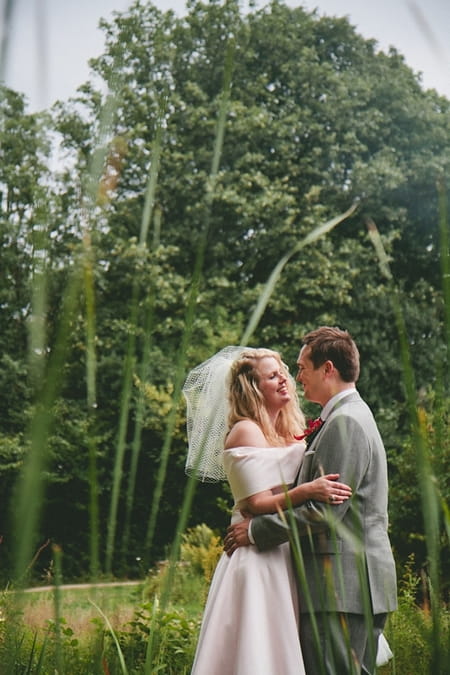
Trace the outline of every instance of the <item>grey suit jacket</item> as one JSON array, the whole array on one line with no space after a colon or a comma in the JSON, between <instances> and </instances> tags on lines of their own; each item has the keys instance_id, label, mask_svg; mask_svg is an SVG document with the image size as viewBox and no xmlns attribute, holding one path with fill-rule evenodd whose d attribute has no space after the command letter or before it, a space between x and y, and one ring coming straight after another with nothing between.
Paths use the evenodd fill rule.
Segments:
<instances>
[{"instance_id":1,"label":"grey suit jacket","mask_svg":"<svg viewBox=\"0 0 450 675\"><path fill-rule=\"evenodd\" d=\"M388 488L386 454L372 412L356 391L337 402L331 413L305 453L298 483L310 481L324 474L340 473L339 481L352 485L353 496L343 504L336 506L310 501L285 514L288 522L294 522L300 539L300 561L296 565L299 576L300 611L304 612L333 611L363 614L377 614L392 611L397 607L396 577L395 566L387 531L387 506ZM277 515L256 516L252 522L252 534L259 549L266 550L288 540L292 529Z\"/></svg>"}]
</instances>

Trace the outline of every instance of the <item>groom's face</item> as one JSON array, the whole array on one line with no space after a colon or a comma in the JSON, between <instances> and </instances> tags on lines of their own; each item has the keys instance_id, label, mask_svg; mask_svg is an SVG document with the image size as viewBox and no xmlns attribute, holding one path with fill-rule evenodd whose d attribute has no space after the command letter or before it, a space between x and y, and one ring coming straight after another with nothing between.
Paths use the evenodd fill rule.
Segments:
<instances>
[{"instance_id":1,"label":"groom's face","mask_svg":"<svg viewBox=\"0 0 450 675\"><path fill-rule=\"evenodd\" d=\"M324 388L323 365L315 369L313 363L309 357L310 347L306 345L301 350L297 362L298 371L296 379L303 387L305 397L309 400L324 405L324 399L325 395Z\"/></svg>"}]
</instances>

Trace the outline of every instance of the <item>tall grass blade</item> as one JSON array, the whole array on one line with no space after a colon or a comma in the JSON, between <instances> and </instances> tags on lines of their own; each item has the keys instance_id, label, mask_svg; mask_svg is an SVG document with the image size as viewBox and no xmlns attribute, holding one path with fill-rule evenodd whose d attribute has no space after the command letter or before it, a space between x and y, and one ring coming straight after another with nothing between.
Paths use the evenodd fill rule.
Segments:
<instances>
[{"instance_id":1,"label":"tall grass blade","mask_svg":"<svg viewBox=\"0 0 450 675\"><path fill-rule=\"evenodd\" d=\"M123 675L128 675L128 671L126 665L122 650L121 649L119 641L113 628L108 618L96 603L92 600L89 601L95 607L98 612L102 617L112 637L117 650L121 671Z\"/></svg>"},{"instance_id":2,"label":"tall grass blade","mask_svg":"<svg viewBox=\"0 0 450 675\"><path fill-rule=\"evenodd\" d=\"M308 591L310 582L307 579L302 549L292 504L288 496L287 497L288 508L286 514L280 514L289 527L289 536L294 566L296 571L299 586L305 589L305 595L307 607L311 617L314 642L318 656L317 665L318 675L326 675L325 665L320 645L321 645L317 622L312 602L311 594Z\"/></svg>"},{"instance_id":3,"label":"tall grass blade","mask_svg":"<svg viewBox=\"0 0 450 675\"><path fill-rule=\"evenodd\" d=\"M429 44L430 48L436 59L436 64L442 67L448 68L448 59L443 45L441 45L426 16L421 9L417 2L409 1L408 3L411 13L417 24L419 29L422 33Z\"/></svg>"},{"instance_id":4,"label":"tall grass blade","mask_svg":"<svg viewBox=\"0 0 450 675\"><path fill-rule=\"evenodd\" d=\"M41 508L44 486L43 472L48 458L48 440L53 419L53 406L61 384L61 375L67 352L70 320L76 308L80 278L76 271L66 291L55 347L52 352L41 390L38 392L36 405L30 429L30 448L19 479L15 498L15 526L13 531L17 534L16 552L14 557L16 570L15 575L15 583L23 583L25 574L35 543L37 527Z\"/></svg>"},{"instance_id":5,"label":"tall grass blade","mask_svg":"<svg viewBox=\"0 0 450 675\"><path fill-rule=\"evenodd\" d=\"M226 119L230 96L235 44L232 39L228 44L227 54L224 72L224 82L219 103L218 117L211 168L205 197L206 205L205 221L198 246L185 319L185 328L180 347L174 382L173 404L168 418L157 479L153 497L145 544L145 556L147 559L153 539L166 472L171 443L176 421L177 410L185 374L185 356L192 334L195 306L199 291L202 273L207 240L210 229L210 217L220 159L222 151ZM184 501L172 548L172 557L175 561L180 541L182 529L187 520L191 504ZM167 577L167 589L172 579L172 565L170 565Z\"/></svg>"},{"instance_id":6,"label":"tall grass blade","mask_svg":"<svg viewBox=\"0 0 450 675\"><path fill-rule=\"evenodd\" d=\"M134 292L132 299L132 304L130 321L133 327L128 336L127 349L124 367L124 379L121 392L121 398L119 424L118 438L116 448L113 474L111 498L106 539L105 566L105 570L107 574L111 574L116 529L117 525L117 516L121 481L122 477L126 443L126 433L128 424L132 384L132 375L135 363L135 345L136 339L134 327L137 325L137 298Z\"/></svg>"},{"instance_id":7,"label":"tall grass blade","mask_svg":"<svg viewBox=\"0 0 450 675\"><path fill-rule=\"evenodd\" d=\"M150 623L150 627L149 636L146 648L146 657L144 671L144 675L152 675L153 671L152 665L153 663L153 656L156 650L157 644L156 636L158 632L157 627L158 616L160 609L157 597L155 597L152 607L152 613Z\"/></svg>"},{"instance_id":8,"label":"tall grass blade","mask_svg":"<svg viewBox=\"0 0 450 675\"><path fill-rule=\"evenodd\" d=\"M355 203L345 212L320 225L312 231L303 239L288 253L284 255L274 268L260 295L256 306L245 330L241 342L242 345L247 345L257 326L263 314L277 283L286 264L292 257L309 244L313 243L330 231L340 223L353 214L357 207Z\"/></svg>"},{"instance_id":9,"label":"tall grass blade","mask_svg":"<svg viewBox=\"0 0 450 675\"><path fill-rule=\"evenodd\" d=\"M85 296L87 357L86 366L87 392L87 400L90 428L94 426L96 409L96 363L95 340L95 302L94 279L94 251L92 242L95 232L95 219L94 214L101 191L102 181L102 176L109 147L108 139L111 133L119 100L118 98L119 82L113 82L101 110L98 137L96 141L96 149L93 153L88 172L85 178L82 213L84 230L83 243L83 257L82 264ZM100 568L99 555L99 522L98 499L98 485L96 461L96 445L93 434L90 434L89 449L90 527L90 545L91 551L90 566L92 579L97 576Z\"/></svg>"},{"instance_id":10,"label":"tall grass blade","mask_svg":"<svg viewBox=\"0 0 450 675\"><path fill-rule=\"evenodd\" d=\"M60 389L69 342L70 330L72 318L78 309L80 292L83 287L84 250L74 257L73 270L69 276L59 315L55 341L36 393L36 404L29 431L30 447L17 486L14 502L14 522L13 531L17 533L16 551L14 556L15 568L15 583L22 584L34 548L44 489L44 470L48 459L49 445L48 441L53 421L54 404ZM109 94L102 112L99 133L99 149L94 152L89 174L85 182L83 213L86 223L89 223L89 215L95 204L97 189L105 156L104 140L110 127L115 107L115 98Z\"/></svg>"},{"instance_id":11,"label":"tall grass blade","mask_svg":"<svg viewBox=\"0 0 450 675\"><path fill-rule=\"evenodd\" d=\"M442 499L441 504L442 509L444 516L444 524L448 542L450 543L450 508L448 504L443 500Z\"/></svg>"},{"instance_id":12,"label":"tall grass blade","mask_svg":"<svg viewBox=\"0 0 450 675\"><path fill-rule=\"evenodd\" d=\"M87 397L88 408L93 410L96 406L96 372L95 331L95 303L94 280L94 263L93 259L94 255L90 233L86 231L83 238L84 254L84 291L86 311L86 344L87 348L86 369Z\"/></svg>"},{"instance_id":13,"label":"tall grass blade","mask_svg":"<svg viewBox=\"0 0 450 675\"><path fill-rule=\"evenodd\" d=\"M450 359L450 251L449 230L448 207L444 178L441 178L438 182L439 210L440 255L444 305L444 321L446 341L446 353L447 369ZM448 376L446 379L447 385L446 389L448 392Z\"/></svg>"},{"instance_id":14,"label":"tall grass blade","mask_svg":"<svg viewBox=\"0 0 450 675\"><path fill-rule=\"evenodd\" d=\"M49 63L48 56L49 34L48 27L47 0L35 0L34 7L35 12L34 17L36 28L36 74L38 101L40 107L44 108L48 97L48 67Z\"/></svg>"},{"instance_id":15,"label":"tall grass blade","mask_svg":"<svg viewBox=\"0 0 450 675\"><path fill-rule=\"evenodd\" d=\"M83 248L83 274L85 297L86 323L86 359L87 402L90 428L94 426L97 406L96 397L96 361L95 338L95 300L94 277L94 253L92 238L95 233L93 213L96 207L102 182L102 176L109 147L107 140L111 133L116 110L118 105L118 83L114 82L107 96L101 112L99 130L97 141L97 150L93 153L88 173L86 177L83 207L84 225ZM89 510L90 524L90 571L92 579L96 579L100 570L99 551L99 529L98 482L96 460L97 448L94 436L91 432L89 436L89 474L90 506Z\"/></svg>"},{"instance_id":16,"label":"tall grass blade","mask_svg":"<svg viewBox=\"0 0 450 675\"><path fill-rule=\"evenodd\" d=\"M34 671L34 675L39 675L39 673L43 672L44 660L45 655L46 653L46 649L48 641L48 636L46 635L40 650L39 658Z\"/></svg>"},{"instance_id":17,"label":"tall grass blade","mask_svg":"<svg viewBox=\"0 0 450 675\"><path fill-rule=\"evenodd\" d=\"M123 379L118 437L114 467L112 491L107 533L105 569L107 573L111 573L117 522L117 516L126 445L126 438L129 421L133 375L136 361L136 329L138 325L139 293L138 278L135 274L132 290L130 318L131 329L128 338ZM161 105L160 116L153 146L152 158L146 192L144 209L141 223L138 254L146 252L148 231L152 215L162 146L162 133L165 105ZM132 505L138 456L140 448L140 431L133 444L132 467L129 477L129 482L126 503L126 515L125 522L129 523ZM124 535L123 549L124 551L129 534L129 526L127 525Z\"/></svg>"},{"instance_id":18,"label":"tall grass blade","mask_svg":"<svg viewBox=\"0 0 450 675\"><path fill-rule=\"evenodd\" d=\"M289 535L294 564L299 582L312 624L313 636L317 657L316 667L319 675L328 672L323 657L321 640L310 589L313 585L323 593L323 599L324 607L328 607L331 598L335 597L335 582L339 587L341 596L345 597L346 588L342 567L336 570L337 583L331 572L331 567L321 562L316 567L316 573L314 579L306 576L301 538L304 542L304 547L313 550L318 545L310 532L300 538L292 505L288 499L289 505L287 512L279 514L289 527ZM333 512L333 507L327 507L323 513L324 519L328 524L335 550L338 551L338 545L337 538L349 540L357 561L358 578L355 578L355 584L359 584L362 600L366 625L373 626L373 619L367 572L364 546L362 540L354 534L359 531L359 515L354 511L355 523L354 532L337 519ZM345 626L336 627L333 623L335 619L332 612L323 627L329 635L336 630L345 630ZM352 675L358 675L351 651L349 636L347 634L348 660ZM369 637L368 649L375 653L375 644L373 637ZM370 628L369 636L373 635Z\"/></svg>"},{"instance_id":19,"label":"tall grass blade","mask_svg":"<svg viewBox=\"0 0 450 675\"><path fill-rule=\"evenodd\" d=\"M432 672L443 673L442 651L441 644L441 624L440 620L441 604L439 563L440 559L439 524L440 520L439 507L439 499L430 463L430 451L427 435L426 426L417 405L415 380L412 366L407 333L398 290L393 281L393 277L389 267L387 254L384 249L381 237L373 220L369 219L367 225L370 238L378 255L380 263L380 268L388 283L388 290L391 300L398 332L407 406L411 423L412 434L416 452L418 478L419 482L426 543L428 555L431 608L432 614L433 651Z\"/></svg>"},{"instance_id":20,"label":"tall grass blade","mask_svg":"<svg viewBox=\"0 0 450 675\"><path fill-rule=\"evenodd\" d=\"M94 428L97 407L96 386L96 366L95 333L96 335L95 310L94 267L92 243L90 233L86 231L83 238L84 254L84 272L83 276L86 319L86 372L88 423L90 432L88 436L88 467L90 536L90 575L92 580L97 578L100 570L99 555L99 521L97 463L96 464L97 446L95 439Z\"/></svg>"},{"instance_id":21,"label":"tall grass blade","mask_svg":"<svg viewBox=\"0 0 450 675\"><path fill-rule=\"evenodd\" d=\"M32 236L33 258L31 285L32 289L31 304L32 308L29 326L29 349L28 358L30 369L30 379L33 390L37 392L41 391L43 379L45 375L47 352L46 327L47 293L48 233L45 225L37 224L33 227ZM43 445L33 446L34 434L31 434L31 450L26 462L23 474L18 483L18 506L22 514L29 513L31 518L37 517L40 507L40 497L42 493L42 478L40 473L46 462L46 453ZM16 575L16 582L21 578L31 557L31 552L34 546L34 526L32 522L25 533L22 527L16 545L19 553ZM42 421L39 410L32 421L37 424L38 418ZM37 209L42 218L44 209L41 204ZM27 489L22 482L23 490L20 490L20 482L21 478L26 481ZM34 447L36 455L32 457ZM53 396L48 397L52 400Z\"/></svg>"},{"instance_id":22,"label":"tall grass blade","mask_svg":"<svg viewBox=\"0 0 450 675\"><path fill-rule=\"evenodd\" d=\"M147 247L148 233L153 214L155 200L155 196L161 156L163 141L163 124L165 113L167 106L167 101L165 101L161 108L152 151L152 159L146 191L144 206L141 223L139 244L143 247Z\"/></svg>"},{"instance_id":23,"label":"tall grass blade","mask_svg":"<svg viewBox=\"0 0 450 675\"><path fill-rule=\"evenodd\" d=\"M47 280L48 270L47 266L48 258L47 252L48 248L48 234L46 225L36 224L33 228L32 234L33 244L33 250L31 303L32 309L29 325L29 355L30 377L33 388L37 387L41 381L45 370L45 360L47 351L46 330L47 298Z\"/></svg>"},{"instance_id":24,"label":"tall grass blade","mask_svg":"<svg viewBox=\"0 0 450 675\"><path fill-rule=\"evenodd\" d=\"M136 419L131 449L131 456L128 483L125 504L124 529L122 541L122 557L123 559L128 549L132 511L139 456L141 448L144 409L145 405L145 397L142 385L138 393L138 397L136 405ZM145 321L142 354L142 360L140 366L139 377L141 384L148 380L150 369L150 353L152 341L152 329L154 317L155 297L155 289L151 288L149 292L148 307Z\"/></svg>"},{"instance_id":25,"label":"tall grass blade","mask_svg":"<svg viewBox=\"0 0 450 675\"><path fill-rule=\"evenodd\" d=\"M56 669L58 673L64 673L65 671L63 650L61 632L61 622L62 618L61 613L61 592L62 576L61 561L62 553L60 547L55 545L53 548L53 556L55 573L54 594L54 614L55 630L56 652Z\"/></svg>"},{"instance_id":26,"label":"tall grass blade","mask_svg":"<svg viewBox=\"0 0 450 675\"><path fill-rule=\"evenodd\" d=\"M0 81L4 81L5 77L5 72L8 58L9 44L14 9L17 4L14 0L4 0L3 4L3 8L0 25L1 34L0 35Z\"/></svg>"},{"instance_id":27,"label":"tall grass blade","mask_svg":"<svg viewBox=\"0 0 450 675\"><path fill-rule=\"evenodd\" d=\"M154 215L152 246L154 251L159 245L160 241L160 228L161 215L159 210L154 211L155 195L163 141L162 134L163 127L162 120L164 116L163 111L156 132L152 155L153 159L146 192L145 202L141 225L140 242L141 247L146 246L150 224ZM142 388L138 391L138 398L136 406L136 419L132 444L129 476L125 504L124 530L122 542L122 559L128 548L132 510L139 456L140 455L145 398ZM149 289L148 307L145 320L141 362L139 376L142 383L146 382L149 374L150 366L150 354L155 302L155 289Z\"/></svg>"},{"instance_id":28,"label":"tall grass blade","mask_svg":"<svg viewBox=\"0 0 450 675\"><path fill-rule=\"evenodd\" d=\"M31 673L33 672L33 668L34 656L36 651L37 645L37 633L34 633L33 638L32 644L30 650L28 661L25 671L26 674Z\"/></svg>"}]
</instances>

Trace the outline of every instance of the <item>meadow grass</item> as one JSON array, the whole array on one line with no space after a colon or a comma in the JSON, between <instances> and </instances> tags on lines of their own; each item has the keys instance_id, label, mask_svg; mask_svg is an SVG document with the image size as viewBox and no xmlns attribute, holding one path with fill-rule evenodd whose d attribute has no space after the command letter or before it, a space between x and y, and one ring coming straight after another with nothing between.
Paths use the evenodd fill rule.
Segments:
<instances>
[{"instance_id":1,"label":"meadow grass","mask_svg":"<svg viewBox=\"0 0 450 675\"><path fill-rule=\"evenodd\" d=\"M70 625L78 639L88 636L94 621L98 624L99 614L93 603L99 607L107 616L114 628L121 629L132 620L136 608L142 601L142 582L133 582L129 584L80 585L69 587L61 587L60 592L60 614ZM55 588L45 587L45 589L31 589L22 594L23 623L32 631L46 631L48 622L54 620L55 614L54 600Z\"/></svg>"},{"instance_id":2,"label":"meadow grass","mask_svg":"<svg viewBox=\"0 0 450 675\"><path fill-rule=\"evenodd\" d=\"M177 565L172 576L172 591L170 600L162 611L159 600L167 579L168 563L152 570L144 582L133 585L116 585L108 584L88 588L81 586L60 588L61 638L64 659L70 664L70 675L92 675L105 672L101 669L107 664L111 672L122 672L116 646L111 636L111 628L129 672L139 673L154 672L161 666L161 672L177 675L190 671L202 613L212 571L221 548L222 541L203 524L189 532L182 545L182 562ZM437 672L433 668L433 618L428 607L419 607L416 602L416 590L421 581L414 573L412 562L405 570L399 586L399 609L389 617L385 632L395 657L378 671L382 675L428 675ZM17 658L18 662L29 660L32 646L36 655L30 673L49 672L55 650L56 636L54 630L55 613L54 590L32 590L21 595L21 642ZM447 656L450 639L450 612L444 607L441 616L441 636ZM155 651L150 663L146 663L148 633L153 625ZM37 656L43 649L45 643L47 658L43 657L41 672L37 667Z\"/></svg>"}]
</instances>

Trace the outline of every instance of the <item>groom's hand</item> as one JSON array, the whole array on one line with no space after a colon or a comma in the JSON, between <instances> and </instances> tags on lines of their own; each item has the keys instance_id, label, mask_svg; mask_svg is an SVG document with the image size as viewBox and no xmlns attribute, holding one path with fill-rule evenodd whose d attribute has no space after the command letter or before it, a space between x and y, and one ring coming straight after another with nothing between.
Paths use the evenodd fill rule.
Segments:
<instances>
[{"instance_id":1,"label":"groom's hand","mask_svg":"<svg viewBox=\"0 0 450 675\"><path fill-rule=\"evenodd\" d=\"M224 549L228 556L231 556L236 549L241 546L246 546L251 544L248 534L248 530L250 521L250 517L242 521L229 526L227 529L227 534L224 540Z\"/></svg>"}]
</instances>

